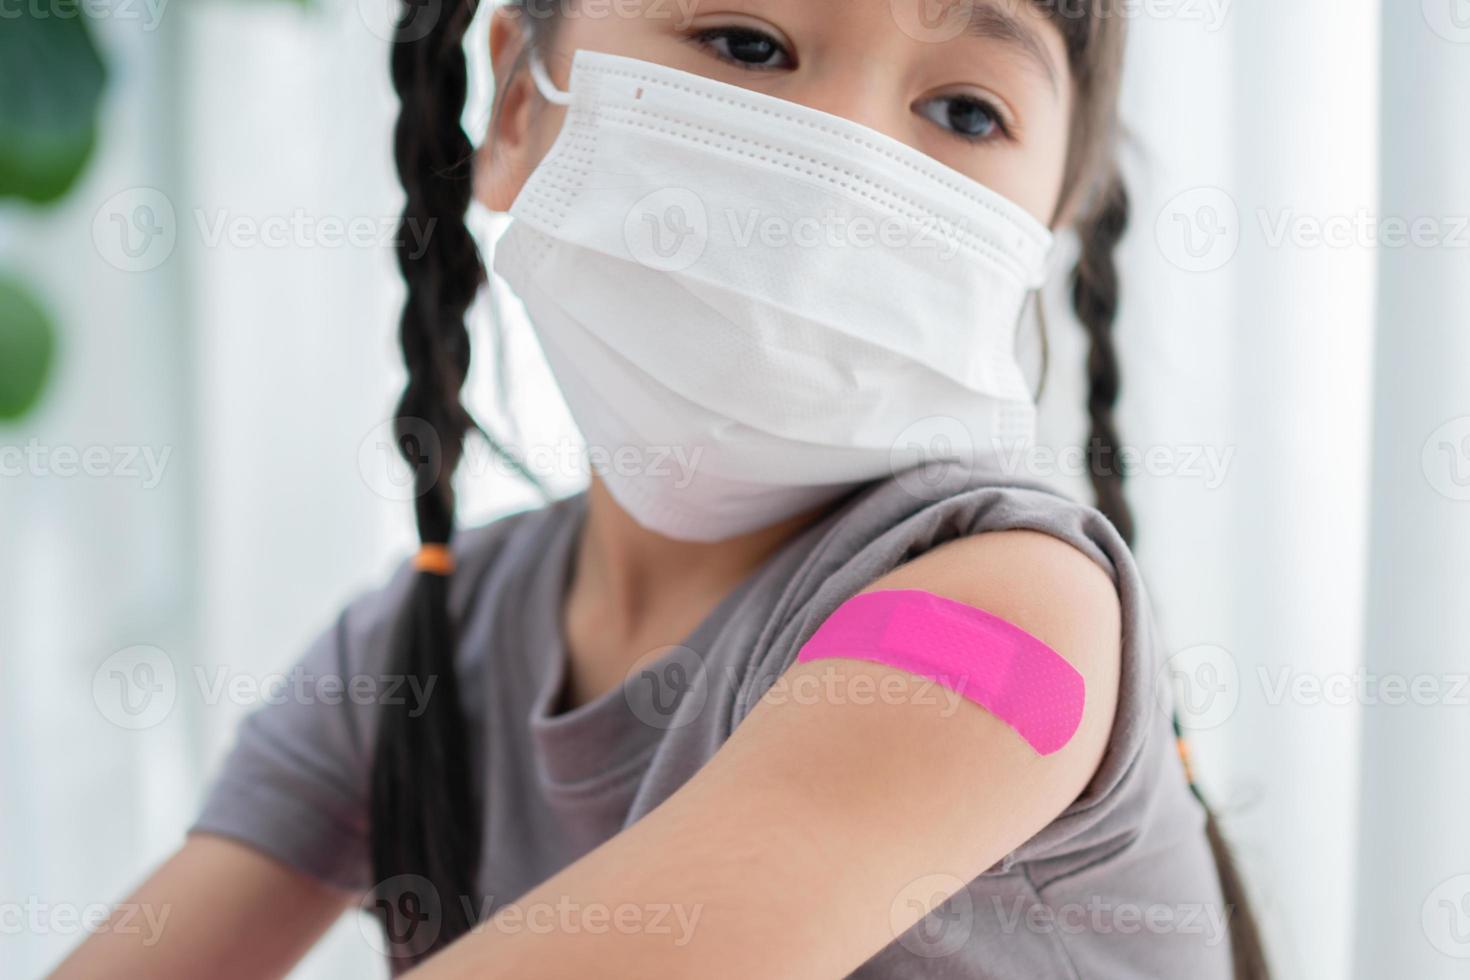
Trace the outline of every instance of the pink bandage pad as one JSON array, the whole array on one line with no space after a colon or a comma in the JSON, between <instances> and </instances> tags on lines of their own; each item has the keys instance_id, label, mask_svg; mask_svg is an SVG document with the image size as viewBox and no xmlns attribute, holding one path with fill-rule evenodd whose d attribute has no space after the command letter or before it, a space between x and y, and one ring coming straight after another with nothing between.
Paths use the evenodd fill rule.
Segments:
<instances>
[{"instance_id":1,"label":"pink bandage pad","mask_svg":"<svg viewBox=\"0 0 1470 980\"><path fill-rule=\"evenodd\" d=\"M1009 623L974 607L919 590L894 590L858 594L844 603L823 624L798 653L798 664L827 659L854 659L886 665L935 681L985 708L1020 734L1042 756L1053 754L1069 742L1079 726L1085 703L1084 679L1072 665L1038 639Z\"/></svg>"}]
</instances>

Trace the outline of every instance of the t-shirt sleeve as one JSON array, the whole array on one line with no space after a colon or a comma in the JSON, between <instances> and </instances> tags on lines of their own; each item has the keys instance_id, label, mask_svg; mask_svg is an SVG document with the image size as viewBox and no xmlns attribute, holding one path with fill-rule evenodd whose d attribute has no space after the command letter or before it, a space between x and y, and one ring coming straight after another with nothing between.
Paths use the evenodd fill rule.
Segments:
<instances>
[{"instance_id":1,"label":"t-shirt sleeve","mask_svg":"<svg viewBox=\"0 0 1470 980\"><path fill-rule=\"evenodd\" d=\"M404 684L395 690L385 671L394 633L412 578L405 567L383 588L358 598L315 640L261 707L246 717L205 798L202 810L189 833L207 833L234 839L326 883L352 892L370 887L368 798L373 738L379 706L386 697L413 697Z\"/></svg>"},{"instance_id":2,"label":"t-shirt sleeve","mask_svg":"<svg viewBox=\"0 0 1470 980\"><path fill-rule=\"evenodd\" d=\"M763 635L737 700L732 724L740 723L771 683L795 662L803 645L843 602L898 565L957 537L1016 530L1042 532L1067 543L1097 563L1115 581L1122 610L1122 658L1119 697L1114 725L1104 759L1087 788L1061 815L991 869L992 873L1010 872L1019 863L1045 862L1056 868L1075 866L1126 845L1150 816L1168 755L1159 750L1160 741L1171 742L1168 717L1154 701L1153 680L1157 668L1154 627L1142 579L1130 553L1114 527L1099 512L1037 486L991 486L975 488L912 507L902 490L889 484L847 514L848 533L833 533L792 580L801 600L787 606L787 618Z\"/></svg>"}]
</instances>

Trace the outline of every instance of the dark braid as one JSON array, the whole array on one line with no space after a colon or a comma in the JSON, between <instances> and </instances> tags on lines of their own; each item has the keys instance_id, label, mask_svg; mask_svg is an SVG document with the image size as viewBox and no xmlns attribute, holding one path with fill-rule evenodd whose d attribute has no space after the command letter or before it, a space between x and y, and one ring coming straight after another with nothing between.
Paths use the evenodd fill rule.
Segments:
<instances>
[{"instance_id":1,"label":"dark braid","mask_svg":"<svg viewBox=\"0 0 1470 980\"><path fill-rule=\"evenodd\" d=\"M1120 289L1114 254L1128 227L1130 202L1122 177L1115 176L1106 188L1095 211L1077 226L1082 249L1073 274L1072 298L1076 314L1090 338L1087 405L1090 421L1087 453L1090 477L1100 511L1112 521L1126 542L1133 544L1135 525L1125 492L1125 475L1119 457L1121 443L1114 415L1121 388L1121 371L1113 334L1119 305Z\"/></svg>"},{"instance_id":2,"label":"dark braid","mask_svg":"<svg viewBox=\"0 0 1470 980\"><path fill-rule=\"evenodd\" d=\"M415 519L423 544L449 546L454 535L455 497L451 481L473 421L459 399L470 365L470 344L464 316L486 278L483 264L464 217L472 195L473 147L460 122L467 94L467 64L461 43L478 1L465 0L440 7L406 6L391 57L392 78L402 104L395 132L395 157L406 198L396 251L408 289L401 319L400 338L408 375L395 427L400 449L415 474ZM448 606L448 576L420 570L398 632L389 674L418 680L433 696L427 707L402 703L382 705L371 782L371 855L379 908L388 919L390 947L399 963L414 963L467 932L475 923L475 885L480 863L482 811L471 772L470 737L453 663L455 637ZM408 929L390 920L400 912L433 914L440 928ZM392 880L404 875L417 875L433 886L427 889ZM435 18L426 34L422 18Z\"/></svg>"},{"instance_id":3,"label":"dark braid","mask_svg":"<svg viewBox=\"0 0 1470 980\"><path fill-rule=\"evenodd\" d=\"M1222 892L1230 914L1229 926L1235 977L1239 980L1270 980L1271 975L1265 952L1264 940L1251 905L1246 899L1248 893L1244 878L1216 815L1199 786L1193 771L1184 730L1177 710L1173 719L1173 729L1185 767L1190 790L1204 810L1206 837L1214 857Z\"/></svg>"},{"instance_id":4,"label":"dark braid","mask_svg":"<svg viewBox=\"0 0 1470 980\"><path fill-rule=\"evenodd\" d=\"M1113 333L1119 305L1120 289L1114 254L1128 227L1130 205L1125 183L1115 174L1094 211L1078 225L1081 253L1073 275L1073 300L1076 313L1090 339L1088 407L1091 427L1088 448L1089 470L1100 511L1110 519L1126 542L1132 544L1135 526L1125 492L1126 475L1117 454L1121 444L1114 414L1121 387L1121 373ZM1261 934L1247 897L1245 882L1212 808L1208 804L1190 766L1184 731L1177 712L1172 722L1191 791L1205 810L1206 836L1215 859L1222 892L1231 914L1229 927L1236 980L1268 980L1270 974Z\"/></svg>"}]
</instances>

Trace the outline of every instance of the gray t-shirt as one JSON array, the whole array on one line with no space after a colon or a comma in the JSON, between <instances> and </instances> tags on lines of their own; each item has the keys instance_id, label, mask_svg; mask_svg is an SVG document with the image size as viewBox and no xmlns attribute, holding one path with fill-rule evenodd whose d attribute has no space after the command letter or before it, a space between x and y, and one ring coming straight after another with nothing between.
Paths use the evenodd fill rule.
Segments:
<instances>
[{"instance_id":1,"label":"gray t-shirt","mask_svg":"<svg viewBox=\"0 0 1470 980\"><path fill-rule=\"evenodd\" d=\"M585 507L584 494L459 534L450 605L460 637L456 660L474 740L471 757L487 809L480 886L487 914L522 895L637 820L672 794L709 760L817 628L841 603L893 568L951 539L980 533L1024 528L1053 535L1095 560L1116 582L1122 606L1122 673L1116 722L1105 757L1089 787L1061 816L852 974L862 980L949 978L1133 980L1148 977L1226 980L1231 957L1217 876L1203 831L1203 812L1187 788L1168 717L1168 693L1155 690L1160 661L1141 578L1126 547L1104 517L1039 485L952 466L866 485L786 544L719 604L692 634L630 673L628 684L572 711L556 714L567 658L558 616ZM367 801L376 715L364 698L282 700L248 717L193 830L237 838L312 876L354 891L371 888ZM302 674L373 684L386 672L392 631L413 578L405 567L385 587L354 602L304 656Z\"/></svg>"}]
</instances>

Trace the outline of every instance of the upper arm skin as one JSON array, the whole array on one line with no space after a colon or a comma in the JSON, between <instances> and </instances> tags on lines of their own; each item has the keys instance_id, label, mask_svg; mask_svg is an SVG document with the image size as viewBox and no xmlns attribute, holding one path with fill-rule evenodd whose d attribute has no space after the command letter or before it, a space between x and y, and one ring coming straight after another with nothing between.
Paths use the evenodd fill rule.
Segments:
<instances>
[{"instance_id":1,"label":"upper arm skin","mask_svg":"<svg viewBox=\"0 0 1470 980\"><path fill-rule=\"evenodd\" d=\"M119 977L147 977L151 980L242 980L285 976L350 902L351 896L313 880L238 842L206 834L195 834L114 912L112 919L78 948L51 974L52 980L96 980Z\"/></svg>"},{"instance_id":2,"label":"upper arm skin","mask_svg":"<svg viewBox=\"0 0 1470 980\"><path fill-rule=\"evenodd\" d=\"M969 537L940 547L872 584L875 589L921 589L984 609L1037 636L1082 672L1087 692L1084 718L1072 742L1055 754L1041 758L1007 725L970 701L928 698L780 697L768 693L704 769L646 817L527 895L412 974L425 980L613 975L652 978L842 977L915 923L935 900L934 887L909 888L919 879L938 874L955 889L984 871L1050 823L1083 791L1105 752L1117 699L1121 638L1119 602L1111 579L1090 559L1055 538L1027 531ZM827 671L842 685L919 681L887 667L848 659L795 665L784 679ZM527 928L536 915L559 926L551 931ZM647 928L611 927L618 922L642 922ZM818 690L833 690L829 673Z\"/></svg>"}]
</instances>

